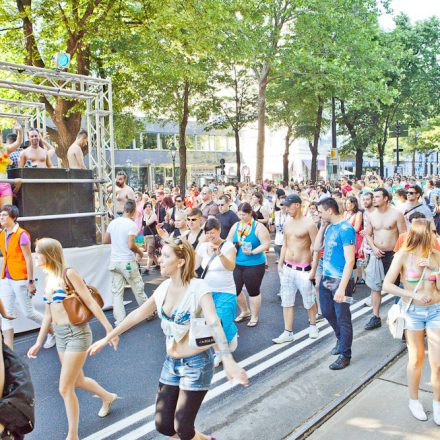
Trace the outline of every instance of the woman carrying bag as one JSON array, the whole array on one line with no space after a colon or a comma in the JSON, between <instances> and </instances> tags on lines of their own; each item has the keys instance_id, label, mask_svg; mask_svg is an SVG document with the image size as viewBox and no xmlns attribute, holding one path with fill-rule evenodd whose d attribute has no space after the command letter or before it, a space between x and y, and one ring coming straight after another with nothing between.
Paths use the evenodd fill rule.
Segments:
<instances>
[{"instance_id":1,"label":"woman carrying bag","mask_svg":"<svg viewBox=\"0 0 440 440\"><path fill-rule=\"evenodd\" d=\"M166 355L159 381L156 403L156 429L163 435L184 440L213 440L211 436L195 431L194 422L203 400L210 386L214 369L213 343L217 344L227 377L247 387L248 381L246 373L233 359L224 333L216 313L210 290L205 281L195 277L195 253L189 241L178 238L165 240L160 259L161 275L166 278L144 304L130 314L111 332L103 339L93 344L89 350L91 355L96 354L116 336L120 335L145 319L157 310L166 339ZM201 315L213 337L209 338L208 346L197 338L195 326L200 320Z\"/></svg>"},{"instance_id":2,"label":"woman carrying bag","mask_svg":"<svg viewBox=\"0 0 440 440\"><path fill-rule=\"evenodd\" d=\"M431 383L433 390L433 419L436 424L440 426L440 281L440 253L432 248L435 237L431 229L431 223L425 219L414 219L402 248L395 255L389 270L383 282L383 290L393 295L401 297L400 304L404 319L405 334L408 350L408 365L407 370L409 398L409 408L413 416L419 420L427 420L427 416L418 398L418 394L422 368L425 355L425 331L427 336L429 359L431 370ZM403 288L393 285L400 273Z\"/></svg>"},{"instance_id":3,"label":"woman carrying bag","mask_svg":"<svg viewBox=\"0 0 440 440\"><path fill-rule=\"evenodd\" d=\"M235 267L236 250L234 245L230 242L221 239L220 235L221 231L221 226L218 220L210 217L205 224L204 229L206 242L200 244L197 251L196 267L202 267L203 271L201 278L204 279L211 291L217 314L221 322L231 353L236 350L238 343L238 334L237 327L234 321L236 314L237 295L233 275L233 271ZM216 352L215 366L218 366L221 361L220 357Z\"/></svg>"},{"instance_id":4,"label":"woman carrying bag","mask_svg":"<svg viewBox=\"0 0 440 440\"><path fill-rule=\"evenodd\" d=\"M37 264L46 274L44 300L46 304L44 318L36 342L29 350L27 354L28 358L36 358L50 327L52 323L55 331L56 345L61 363L59 390L64 401L68 422L68 432L66 440L78 440L79 406L75 388L80 388L94 395L98 395L102 402L102 407L98 413L98 417L105 417L109 413L111 406L118 396L107 391L93 379L84 376L83 367L87 355L87 351L92 342L92 334L88 323L77 325L71 324L63 302L68 296L67 292L70 287L65 284L70 283L83 303L101 323L108 334L113 328L80 276L74 269L66 268L62 246L59 241L51 238L43 238L37 242L35 251ZM110 342L116 350L118 343L118 338L112 338Z\"/></svg>"}]
</instances>

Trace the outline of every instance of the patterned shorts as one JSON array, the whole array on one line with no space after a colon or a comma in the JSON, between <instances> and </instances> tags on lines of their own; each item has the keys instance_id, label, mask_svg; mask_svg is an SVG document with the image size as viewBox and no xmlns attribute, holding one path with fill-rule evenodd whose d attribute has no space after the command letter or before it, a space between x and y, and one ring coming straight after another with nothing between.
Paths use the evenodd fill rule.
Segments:
<instances>
[{"instance_id":1,"label":"patterned shorts","mask_svg":"<svg viewBox=\"0 0 440 440\"><path fill-rule=\"evenodd\" d=\"M281 303L282 307L290 307L294 306L297 291L300 291L303 300L304 308L308 310L315 304L315 290L313 285L309 278L309 271L299 271L284 265L283 272L280 277L281 279L281 287L280 291L281 295Z\"/></svg>"}]
</instances>

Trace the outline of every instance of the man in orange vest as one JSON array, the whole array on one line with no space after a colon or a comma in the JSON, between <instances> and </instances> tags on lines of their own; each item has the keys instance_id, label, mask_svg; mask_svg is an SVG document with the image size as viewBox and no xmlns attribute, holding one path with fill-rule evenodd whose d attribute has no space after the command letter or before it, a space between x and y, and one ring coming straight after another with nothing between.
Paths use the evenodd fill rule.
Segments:
<instances>
[{"instance_id":1,"label":"man in orange vest","mask_svg":"<svg viewBox=\"0 0 440 440\"><path fill-rule=\"evenodd\" d=\"M1 208L0 215L0 224L3 229L0 233L0 247L3 257L3 262L1 274L0 293L0 297L9 315L16 316L15 304L17 301L23 315L27 318L41 325L43 316L32 307L32 297L36 292L36 288L33 275L33 266L31 250L31 242L29 233L20 227L16 220L19 215L18 208L12 205L6 205ZM2 318L2 329L6 345L13 349L14 331L13 322ZM44 347L49 348L55 345L55 338L53 334L49 334Z\"/></svg>"}]
</instances>

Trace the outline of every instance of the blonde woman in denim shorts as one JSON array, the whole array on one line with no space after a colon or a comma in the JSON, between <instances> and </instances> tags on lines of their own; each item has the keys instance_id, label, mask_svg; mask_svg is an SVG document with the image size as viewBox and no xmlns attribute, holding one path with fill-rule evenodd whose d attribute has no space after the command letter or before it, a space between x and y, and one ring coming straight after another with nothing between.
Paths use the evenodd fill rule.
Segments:
<instances>
[{"instance_id":1,"label":"blonde woman in denim shorts","mask_svg":"<svg viewBox=\"0 0 440 440\"><path fill-rule=\"evenodd\" d=\"M70 324L66 311L63 305L63 300L67 295L63 275L65 264L62 246L58 241L50 238L43 238L37 242L36 251L37 265L46 273L45 292L44 300L46 304L43 322L36 343L28 350L28 358L35 358L40 349L52 323L55 331L56 345L61 364L59 391L64 401L68 422L68 432L66 440L78 440L79 406L75 391L77 387L101 398L102 406L98 414L102 418L109 413L112 403L119 397L115 394L107 391L93 379L84 376L83 367L87 355L87 351L92 342L92 334L88 323L78 326ZM101 323L108 333L113 329L100 307L93 298L81 277L74 269L68 268L66 274L69 280L84 303ZM118 338L112 338L111 343L116 350L118 343Z\"/></svg>"},{"instance_id":2,"label":"blonde woman in denim shorts","mask_svg":"<svg viewBox=\"0 0 440 440\"><path fill-rule=\"evenodd\" d=\"M432 248L436 238L432 231L431 222L425 219L414 219L401 249L395 255L389 270L384 280L383 290L397 296L401 296L401 306L405 311L405 333L408 349L409 360L407 369L409 398L409 408L413 416L419 420L426 421L427 417L422 405L418 399L419 386L425 354L424 340L426 331L428 343L428 351L431 370L431 383L433 390L433 421L440 426L440 277L440 253ZM393 284L399 275L403 285L403 289Z\"/></svg>"}]
</instances>

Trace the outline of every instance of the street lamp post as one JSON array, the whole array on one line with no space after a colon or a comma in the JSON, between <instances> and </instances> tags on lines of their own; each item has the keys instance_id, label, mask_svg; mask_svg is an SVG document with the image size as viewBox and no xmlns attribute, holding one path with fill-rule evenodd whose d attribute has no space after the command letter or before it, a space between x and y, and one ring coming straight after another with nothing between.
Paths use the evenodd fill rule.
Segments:
<instances>
[{"instance_id":1,"label":"street lamp post","mask_svg":"<svg viewBox=\"0 0 440 440\"><path fill-rule=\"evenodd\" d=\"M177 150L174 143L173 144L170 149L171 159L172 157L173 173L173 186L176 187L176 177L175 166L175 162Z\"/></svg>"},{"instance_id":2,"label":"street lamp post","mask_svg":"<svg viewBox=\"0 0 440 440\"><path fill-rule=\"evenodd\" d=\"M126 162L127 176L127 184L129 185L131 184L130 180L132 167L132 162L130 158L127 158Z\"/></svg>"}]
</instances>

